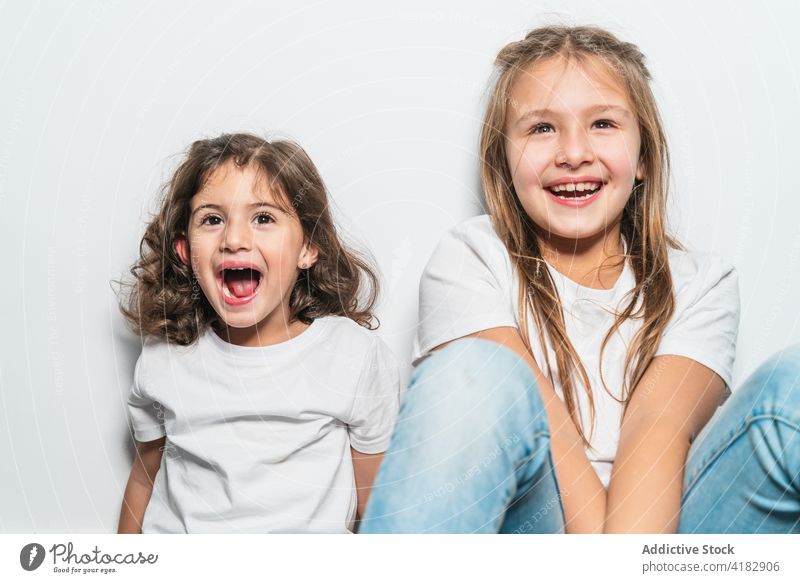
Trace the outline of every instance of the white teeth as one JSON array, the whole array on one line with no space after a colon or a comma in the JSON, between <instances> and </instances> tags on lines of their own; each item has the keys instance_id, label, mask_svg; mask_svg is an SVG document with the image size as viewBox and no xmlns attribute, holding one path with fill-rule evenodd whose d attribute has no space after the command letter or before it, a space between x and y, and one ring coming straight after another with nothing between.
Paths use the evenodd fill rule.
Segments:
<instances>
[{"instance_id":1,"label":"white teeth","mask_svg":"<svg viewBox=\"0 0 800 583\"><path fill-rule=\"evenodd\" d=\"M583 182L579 183L566 183L554 186L550 188L551 191L556 192L568 191L568 192L592 190L599 188L603 184L595 182Z\"/></svg>"},{"instance_id":2,"label":"white teeth","mask_svg":"<svg viewBox=\"0 0 800 583\"><path fill-rule=\"evenodd\" d=\"M563 200L578 201L586 200L596 195L596 193L591 193L581 196L571 196L573 197L563 196L557 195L558 198Z\"/></svg>"}]
</instances>

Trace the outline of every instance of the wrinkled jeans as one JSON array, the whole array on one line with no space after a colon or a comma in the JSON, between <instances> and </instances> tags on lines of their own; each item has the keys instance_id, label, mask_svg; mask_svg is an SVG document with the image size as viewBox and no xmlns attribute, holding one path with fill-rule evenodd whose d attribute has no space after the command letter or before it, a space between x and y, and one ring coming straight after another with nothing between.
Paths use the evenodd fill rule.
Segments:
<instances>
[{"instance_id":1,"label":"wrinkled jeans","mask_svg":"<svg viewBox=\"0 0 800 583\"><path fill-rule=\"evenodd\" d=\"M564 513L550 451L550 436L546 412L530 368L513 351L483 339L460 339L427 357L414 369L391 442L373 486L367 510L359 528L361 533L564 533ZM727 399L693 442L686 462L679 533L800 533L800 346L794 346L768 359Z\"/></svg>"}]
</instances>

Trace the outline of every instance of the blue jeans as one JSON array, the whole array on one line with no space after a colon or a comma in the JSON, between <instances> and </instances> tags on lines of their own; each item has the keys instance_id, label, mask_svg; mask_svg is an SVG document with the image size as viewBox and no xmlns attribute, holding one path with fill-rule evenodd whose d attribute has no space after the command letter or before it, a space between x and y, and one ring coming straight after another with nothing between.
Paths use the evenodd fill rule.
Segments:
<instances>
[{"instance_id":1,"label":"blue jeans","mask_svg":"<svg viewBox=\"0 0 800 583\"><path fill-rule=\"evenodd\" d=\"M425 359L414 370L391 443L375 481L360 533L463 533L564 533L564 514L550 451L550 438L546 412L530 368L515 353L495 343L477 339L459 339ZM768 360L719 409L691 446L686 465L680 532L800 533L800 345Z\"/></svg>"}]
</instances>

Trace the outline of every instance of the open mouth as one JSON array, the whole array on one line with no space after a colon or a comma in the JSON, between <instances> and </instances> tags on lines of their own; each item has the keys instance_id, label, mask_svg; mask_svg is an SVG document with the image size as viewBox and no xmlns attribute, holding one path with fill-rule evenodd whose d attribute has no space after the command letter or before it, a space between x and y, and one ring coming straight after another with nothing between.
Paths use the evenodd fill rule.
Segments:
<instances>
[{"instance_id":1,"label":"open mouth","mask_svg":"<svg viewBox=\"0 0 800 583\"><path fill-rule=\"evenodd\" d=\"M604 184L600 182L579 182L577 183L566 183L548 187L547 190L554 196L562 200L569 201L584 201L589 199L596 195Z\"/></svg>"},{"instance_id":2,"label":"open mouth","mask_svg":"<svg viewBox=\"0 0 800 583\"><path fill-rule=\"evenodd\" d=\"M218 277L222 291L223 299L230 304L240 304L248 302L257 294L263 275L259 270L247 267L231 267L222 269Z\"/></svg>"}]
</instances>

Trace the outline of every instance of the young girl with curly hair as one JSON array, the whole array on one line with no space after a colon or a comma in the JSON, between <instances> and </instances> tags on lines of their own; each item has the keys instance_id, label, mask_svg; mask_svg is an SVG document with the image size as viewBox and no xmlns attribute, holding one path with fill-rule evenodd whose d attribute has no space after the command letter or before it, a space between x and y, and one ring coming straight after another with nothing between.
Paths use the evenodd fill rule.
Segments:
<instances>
[{"instance_id":1,"label":"young girl with curly hair","mask_svg":"<svg viewBox=\"0 0 800 583\"><path fill-rule=\"evenodd\" d=\"M364 259L343 244L332 221L326 189L312 161L298 145L288 141L269 141L245 133L194 142L166 188L160 210L145 231L130 288L121 305L124 316L145 340L127 405L137 449L120 514L119 532L350 532L364 509L369 490L392 429L399 402L399 368L388 347L371 331L378 279Z\"/></svg>"}]
</instances>

